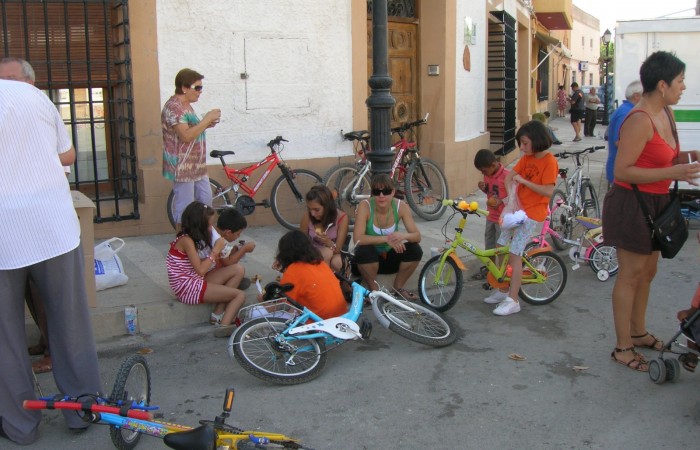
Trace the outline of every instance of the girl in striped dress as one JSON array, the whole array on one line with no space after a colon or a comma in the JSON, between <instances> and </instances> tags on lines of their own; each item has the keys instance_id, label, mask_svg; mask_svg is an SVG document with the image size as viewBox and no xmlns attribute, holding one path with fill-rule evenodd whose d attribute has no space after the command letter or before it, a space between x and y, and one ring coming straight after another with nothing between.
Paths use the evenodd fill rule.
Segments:
<instances>
[{"instance_id":1,"label":"girl in striped dress","mask_svg":"<svg viewBox=\"0 0 700 450\"><path fill-rule=\"evenodd\" d=\"M239 310L245 302L245 294L240 290L233 287L234 279L233 272L229 269L233 266L219 267L218 258L226 243L225 239L221 238L212 243L211 221L216 212L213 208L200 202L196 201L188 205L182 214L181 223L181 230L170 246L166 261L170 288L181 303L193 305L204 303L216 304L211 317L220 317L220 329L215 330L215 337L225 337L230 335L234 327L233 323ZM205 257L200 256L200 251L211 249Z\"/></svg>"}]
</instances>

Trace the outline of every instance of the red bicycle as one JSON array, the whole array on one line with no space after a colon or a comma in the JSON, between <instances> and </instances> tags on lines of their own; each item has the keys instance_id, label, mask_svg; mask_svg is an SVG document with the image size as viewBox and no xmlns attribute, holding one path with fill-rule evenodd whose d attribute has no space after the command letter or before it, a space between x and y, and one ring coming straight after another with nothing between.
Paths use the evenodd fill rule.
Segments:
<instances>
[{"instance_id":1,"label":"red bicycle","mask_svg":"<svg viewBox=\"0 0 700 450\"><path fill-rule=\"evenodd\" d=\"M397 192L397 196L403 195L411 208L418 216L430 221L440 218L446 209L441 200L449 197L447 182L444 174L435 162L421 156L415 139L408 140L405 136L409 131L412 136L414 129L427 123L429 113L423 118L391 129L392 133L399 135L399 140L393 144L392 149L396 151L390 174L397 186L403 187L403 192ZM336 199L337 204L350 218L354 218L354 212L359 202L370 197L370 187L369 172L372 167L366 155L369 150L369 132L363 130L344 133L343 138L354 142L355 152L358 159L356 163L342 163L334 166L326 172L322 182L337 194Z\"/></svg>"},{"instance_id":2,"label":"red bicycle","mask_svg":"<svg viewBox=\"0 0 700 450\"><path fill-rule=\"evenodd\" d=\"M271 207L274 216L281 225L290 230L298 229L302 215L306 213L305 202L305 195L312 186L321 182L321 177L312 171L305 169L291 169L281 157L280 154L284 148L283 142L289 142L280 135L266 144L270 149L270 154L262 160L256 163L240 169L228 167L223 156L234 155L234 151L226 151L214 150L209 153L211 157L220 159L225 173L232 184L225 188L213 179L209 179L212 192L212 206L218 211L228 208L235 207L244 215L252 214L257 206ZM269 198L257 203L253 200L262 185L275 167L279 168L282 174L274 183ZM175 226L174 213L174 194L171 190L167 203L167 212L171 225ZM265 170L255 184L251 187L246 183L254 172L266 165ZM233 202L229 196L233 194Z\"/></svg>"}]
</instances>

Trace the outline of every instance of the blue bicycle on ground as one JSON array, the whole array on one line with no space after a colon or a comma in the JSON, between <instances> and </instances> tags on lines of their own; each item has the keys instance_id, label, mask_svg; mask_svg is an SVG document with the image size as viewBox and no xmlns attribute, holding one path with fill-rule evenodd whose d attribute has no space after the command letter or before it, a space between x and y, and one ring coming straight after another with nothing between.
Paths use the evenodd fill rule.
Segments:
<instances>
[{"instance_id":1,"label":"blue bicycle on ground","mask_svg":"<svg viewBox=\"0 0 700 450\"><path fill-rule=\"evenodd\" d=\"M401 336L418 343L438 347L450 345L458 338L458 332L451 320L433 309L401 299L395 298L382 289L370 291L359 284L339 276L343 282L352 283L352 301L349 311L344 315L324 320L313 312L285 294L293 286L270 283L265 287L266 299L281 298L298 308L300 313L289 319L269 315L253 319L243 323L230 338L228 349L230 355L247 371L256 377L269 382L286 385L298 384L310 381L318 377L325 364L328 351L350 340L368 339L373 325L366 317L362 317L363 306L370 305L374 315L381 325ZM351 255L343 251L344 262Z\"/></svg>"}]
</instances>

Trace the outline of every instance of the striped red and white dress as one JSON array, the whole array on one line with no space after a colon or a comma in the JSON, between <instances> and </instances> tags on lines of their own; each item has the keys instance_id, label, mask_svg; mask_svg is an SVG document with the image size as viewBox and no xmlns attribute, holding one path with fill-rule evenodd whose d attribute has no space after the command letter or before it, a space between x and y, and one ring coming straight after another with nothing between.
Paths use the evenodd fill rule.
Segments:
<instances>
[{"instance_id":1,"label":"striped red and white dress","mask_svg":"<svg viewBox=\"0 0 700 450\"><path fill-rule=\"evenodd\" d=\"M207 287L207 284L203 276L197 274L187 255L176 248L175 245L182 236L180 236L170 244L170 249L166 258L169 286L180 302L192 305L201 303Z\"/></svg>"}]
</instances>

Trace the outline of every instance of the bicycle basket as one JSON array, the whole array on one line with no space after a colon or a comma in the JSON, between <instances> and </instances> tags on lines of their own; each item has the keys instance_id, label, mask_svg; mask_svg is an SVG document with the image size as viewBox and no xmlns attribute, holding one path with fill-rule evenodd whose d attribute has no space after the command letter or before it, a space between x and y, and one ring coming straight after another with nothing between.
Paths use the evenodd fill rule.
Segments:
<instances>
[{"instance_id":1,"label":"bicycle basket","mask_svg":"<svg viewBox=\"0 0 700 450\"><path fill-rule=\"evenodd\" d=\"M237 316L241 323L254 319L262 317L274 317L288 320L298 316L302 313L302 311L288 303L282 298L258 303L241 308Z\"/></svg>"}]
</instances>

